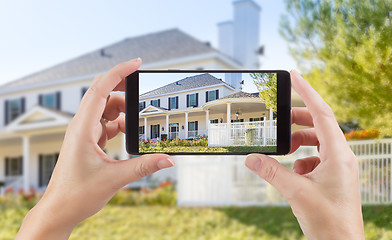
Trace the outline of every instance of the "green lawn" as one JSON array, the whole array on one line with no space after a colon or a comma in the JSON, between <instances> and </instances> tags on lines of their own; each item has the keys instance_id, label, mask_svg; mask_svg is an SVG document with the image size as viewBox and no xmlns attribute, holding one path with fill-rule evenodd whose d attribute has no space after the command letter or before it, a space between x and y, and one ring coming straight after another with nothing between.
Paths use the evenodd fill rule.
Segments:
<instances>
[{"instance_id":1,"label":"green lawn","mask_svg":"<svg viewBox=\"0 0 392 240\"><path fill-rule=\"evenodd\" d=\"M185 208L154 206L142 206L136 207L108 205L98 214L80 224L71 235L71 239L199 239L210 239L214 240L223 239L303 239L301 231L289 207L220 208ZM363 208L365 223L366 239L392 239L392 206L368 206ZM13 239L28 209L5 208L0 210L0 239Z\"/></svg>"}]
</instances>

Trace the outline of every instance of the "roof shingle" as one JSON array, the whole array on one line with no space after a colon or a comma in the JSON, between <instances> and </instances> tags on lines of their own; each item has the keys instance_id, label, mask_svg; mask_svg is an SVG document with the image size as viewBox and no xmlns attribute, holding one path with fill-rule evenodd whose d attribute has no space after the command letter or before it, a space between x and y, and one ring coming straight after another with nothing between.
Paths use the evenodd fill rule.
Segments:
<instances>
[{"instance_id":1,"label":"roof shingle","mask_svg":"<svg viewBox=\"0 0 392 240\"><path fill-rule=\"evenodd\" d=\"M225 84L228 86L230 86L223 81L213 76L208 73L204 73L204 74L197 75L185 78L174 82L164 86L145 93L140 95L140 97L150 97L163 94L168 94L174 92L180 91L197 88L210 86L220 84Z\"/></svg>"},{"instance_id":2,"label":"roof shingle","mask_svg":"<svg viewBox=\"0 0 392 240\"><path fill-rule=\"evenodd\" d=\"M25 77L12 81L1 86L2 89L7 88L11 88L36 83L53 81L63 79L94 74L107 71L118 63L140 56L145 64L167 60L191 56L218 51L215 49L187 34L177 29L171 29L163 31L126 39L116 43L94 51L73 59Z\"/></svg>"}]
</instances>

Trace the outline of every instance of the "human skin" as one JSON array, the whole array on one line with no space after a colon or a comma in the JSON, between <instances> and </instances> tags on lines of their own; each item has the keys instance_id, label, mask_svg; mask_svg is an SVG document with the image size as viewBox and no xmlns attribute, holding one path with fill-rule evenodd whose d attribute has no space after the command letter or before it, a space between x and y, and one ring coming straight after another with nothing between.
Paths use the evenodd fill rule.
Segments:
<instances>
[{"instance_id":1,"label":"human skin","mask_svg":"<svg viewBox=\"0 0 392 240\"><path fill-rule=\"evenodd\" d=\"M173 161L167 154L156 154L144 155L140 157L121 161L112 159L102 150L108 140L116 136L120 131L125 133L125 117L119 113L125 111L125 98L118 94L109 95L113 91L125 91L125 77L139 68L142 60L138 58L118 65L105 74L97 76L83 98L77 112L68 126L58 160L47 188L43 196L36 206L28 212L15 239L68 239L72 231L80 222L96 213L103 208L116 192L127 184L160 170L174 165ZM103 115L106 121L102 120Z\"/></svg>"},{"instance_id":2,"label":"human skin","mask_svg":"<svg viewBox=\"0 0 392 240\"><path fill-rule=\"evenodd\" d=\"M297 131L292 134L292 143L291 154L301 146L318 146L320 158L315 156L296 160L292 171L286 168L273 158L262 154L251 154L246 158L245 165L250 169L277 189L287 200L305 236L309 239L364 239L364 234L359 187L359 177L358 160L349 147L331 109L311 86L295 71L290 71L292 86L304 101L306 108L292 108L292 122L299 125L313 127Z\"/></svg>"}]
</instances>

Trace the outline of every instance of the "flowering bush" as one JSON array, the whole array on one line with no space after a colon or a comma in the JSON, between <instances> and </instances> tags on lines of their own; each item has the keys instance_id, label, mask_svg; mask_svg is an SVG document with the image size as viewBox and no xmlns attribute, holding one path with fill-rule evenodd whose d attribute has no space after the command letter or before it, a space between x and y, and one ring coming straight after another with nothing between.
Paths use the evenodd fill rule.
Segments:
<instances>
[{"instance_id":1,"label":"flowering bush","mask_svg":"<svg viewBox=\"0 0 392 240\"><path fill-rule=\"evenodd\" d=\"M6 188L3 196L0 196L0 210L1 208L12 207L22 207L31 208L38 202L42 195L33 189L31 189L27 192L22 189L18 190L17 194L15 194L13 189L11 188Z\"/></svg>"},{"instance_id":2,"label":"flowering bush","mask_svg":"<svg viewBox=\"0 0 392 240\"><path fill-rule=\"evenodd\" d=\"M153 189L149 189L144 187L139 190L123 189L116 193L113 197L108 203L114 205L131 206L154 205L174 206L177 200L177 196L176 192L174 188L174 184L170 181L165 181Z\"/></svg>"},{"instance_id":3,"label":"flowering bush","mask_svg":"<svg viewBox=\"0 0 392 240\"><path fill-rule=\"evenodd\" d=\"M182 139L178 138L170 140L159 140L155 141L147 140L140 140L139 143L139 148L144 149L152 147L159 147L163 148L180 146L185 147L204 146L208 146L208 141L207 137L203 136L192 139Z\"/></svg>"},{"instance_id":4,"label":"flowering bush","mask_svg":"<svg viewBox=\"0 0 392 240\"><path fill-rule=\"evenodd\" d=\"M357 140L370 139L374 139L380 136L380 131L373 129L369 129L371 130L362 130L352 131L348 133L345 134L346 139L349 140Z\"/></svg>"}]
</instances>

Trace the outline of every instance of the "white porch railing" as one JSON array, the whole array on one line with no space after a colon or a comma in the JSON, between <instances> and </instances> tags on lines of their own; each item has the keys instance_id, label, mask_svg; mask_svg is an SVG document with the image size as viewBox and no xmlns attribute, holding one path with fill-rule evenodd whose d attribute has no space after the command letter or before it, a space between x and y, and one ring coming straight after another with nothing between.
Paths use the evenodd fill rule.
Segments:
<instances>
[{"instance_id":1,"label":"white porch railing","mask_svg":"<svg viewBox=\"0 0 392 240\"><path fill-rule=\"evenodd\" d=\"M276 144L277 133L276 120L264 120L266 121L248 122L238 122L229 124L229 130L227 123L221 123L209 124L208 135L208 142L209 146L275 146Z\"/></svg>"},{"instance_id":2,"label":"white porch railing","mask_svg":"<svg viewBox=\"0 0 392 240\"><path fill-rule=\"evenodd\" d=\"M248 205L286 205L287 203L281 195L270 185L258 177L244 166L244 156L216 156L212 157L208 156L188 157L185 158L181 156L181 161L177 161L178 173L178 205L185 205L197 206L226 205L235 205L239 206ZM360 178L360 188L362 204L392 204L392 175L391 171L392 159L392 139L377 140L351 141L348 144L356 155L358 159ZM285 156L275 157L286 167L291 168L296 159L317 155L317 147L302 147L293 154Z\"/></svg>"}]
</instances>

